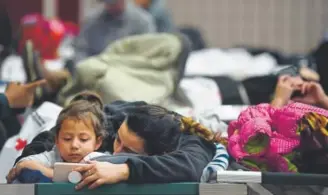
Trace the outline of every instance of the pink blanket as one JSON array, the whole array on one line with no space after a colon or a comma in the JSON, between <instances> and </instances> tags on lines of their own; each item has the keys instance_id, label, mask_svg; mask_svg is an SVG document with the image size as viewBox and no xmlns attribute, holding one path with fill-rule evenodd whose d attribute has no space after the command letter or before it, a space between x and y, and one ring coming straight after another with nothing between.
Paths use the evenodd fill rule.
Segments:
<instances>
[{"instance_id":1,"label":"pink blanket","mask_svg":"<svg viewBox=\"0 0 328 195\"><path fill-rule=\"evenodd\" d=\"M239 161L249 158L266 159L270 164L272 171L290 171L287 165L282 163L284 156L292 153L295 148L299 146L300 141L298 131L297 133L298 122L307 112L314 112L328 117L328 111L317 107L299 103L291 103L280 109L274 108L267 104L262 104L254 106L251 106L242 112L237 120L230 123L228 130L228 150L232 157Z\"/></svg>"}]
</instances>

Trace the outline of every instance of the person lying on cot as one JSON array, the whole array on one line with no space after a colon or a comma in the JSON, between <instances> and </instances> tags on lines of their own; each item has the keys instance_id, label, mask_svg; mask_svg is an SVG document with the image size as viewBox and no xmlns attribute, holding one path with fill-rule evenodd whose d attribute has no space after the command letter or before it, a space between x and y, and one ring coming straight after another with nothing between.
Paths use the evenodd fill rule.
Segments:
<instances>
[{"instance_id":1,"label":"person lying on cot","mask_svg":"<svg viewBox=\"0 0 328 195\"><path fill-rule=\"evenodd\" d=\"M93 188L103 184L108 184L121 182L136 183L153 183L176 182L199 181L205 168L213 158L214 154L218 154L218 150L213 143L217 136L212 132L198 123L190 119L169 111L161 107L150 105L143 102L134 102L134 105L125 102L119 101L105 108L108 123L106 128L110 135L103 142L102 146L98 151L106 151L113 152L116 156L108 156L104 159L94 159L100 161L107 161L105 162L98 162L94 161L89 165L87 170L76 169L83 173L85 178L77 187L79 189L85 185L89 185ZM17 159L18 163L23 158L30 155L44 151L55 143L51 141L52 131L40 133L24 150L21 157ZM99 101L87 94L80 94L71 101L88 100ZM17 174L8 174L8 180L10 183ZM120 153L133 153L137 155L124 156ZM226 168L228 155L224 154L225 161L224 162Z\"/></svg>"},{"instance_id":2,"label":"person lying on cot","mask_svg":"<svg viewBox=\"0 0 328 195\"><path fill-rule=\"evenodd\" d=\"M325 93L322 87L319 83L311 81L304 81L299 76L295 77L287 75L282 75L284 76L279 77L277 85L275 92L275 95L271 103L272 106L280 108L288 104L291 100L297 102L313 105L326 109L328 109L328 97Z\"/></svg>"}]
</instances>

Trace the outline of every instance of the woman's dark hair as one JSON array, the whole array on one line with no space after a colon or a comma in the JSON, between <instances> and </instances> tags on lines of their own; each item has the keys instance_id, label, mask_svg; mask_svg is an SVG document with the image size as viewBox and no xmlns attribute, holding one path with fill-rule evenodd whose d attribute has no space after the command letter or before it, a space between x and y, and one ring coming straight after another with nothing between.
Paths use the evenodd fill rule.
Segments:
<instances>
[{"instance_id":1,"label":"woman's dark hair","mask_svg":"<svg viewBox=\"0 0 328 195\"><path fill-rule=\"evenodd\" d=\"M144 140L144 148L145 152L149 155L160 155L164 153L173 151L176 147L176 145L180 135L179 127L180 128L178 123L172 121L172 118L165 116L157 118L144 114L138 114L132 113L126 116L125 121L129 130L135 133Z\"/></svg>"},{"instance_id":2,"label":"woman's dark hair","mask_svg":"<svg viewBox=\"0 0 328 195\"><path fill-rule=\"evenodd\" d=\"M91 119L92 126L95 131L96 137L100 137L105 138L108 134L106 130L106 121L105 116L103 110L103 104L101 98L98 94L89 91L85 91L76 95L71 101L60 113L56 122L56 135L58 135L61 125L66 118L72 118L76 119L81 120Z\"/></svg>"},{"instance_id":3,"label":"woman's dark hair","mask_svg":"<svg viewBox=\"0 0 328 195\"><path fill-rule=\"evenodd\" d=\"M145 152L150 155L160 155L164 153L173 151L176 147L179 138L182 132L184 132L197 135L210 142L215 142L215 134L209 129L205 127L191 118L182 116L177 113L168 110L162 107L154 105L142 105L144 106L139 106L129 111L127 115L125 120L127 125L130 130L134 132L139 136L144 139L145 143Z\"/></svg>"}]
</instances>

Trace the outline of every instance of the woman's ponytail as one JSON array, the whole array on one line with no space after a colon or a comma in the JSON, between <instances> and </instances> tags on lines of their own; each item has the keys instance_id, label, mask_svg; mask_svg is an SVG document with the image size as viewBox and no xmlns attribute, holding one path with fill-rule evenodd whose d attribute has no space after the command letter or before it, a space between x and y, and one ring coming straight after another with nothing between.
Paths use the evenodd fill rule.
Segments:
<instances>
[{"instance_id":1,"label":"woman's ponytail","mask_svg":"<svg viewBox=\"0 0 328 195\"><path fill-rule=\"evenodd\" d=\"M188 132L192 134L196 135L210 142L216 142L216 134L213 133L213 131L207 128L198 122L197 122L191 117L184 117L183 115L180 119L181 123L180 129L184 132Z\"/></svg>"}]
</instances>

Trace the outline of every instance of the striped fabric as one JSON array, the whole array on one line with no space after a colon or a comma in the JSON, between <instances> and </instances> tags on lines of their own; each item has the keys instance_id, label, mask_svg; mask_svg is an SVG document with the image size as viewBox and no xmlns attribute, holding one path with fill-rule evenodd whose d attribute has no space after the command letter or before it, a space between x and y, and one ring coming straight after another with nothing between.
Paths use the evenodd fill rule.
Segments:
<instances>
[{"instance_id":1,"label":"striped fabric","mask_svg":"<svg viewBox=\"0 0 328 195\"><path fill-rule=\"evenodd\" d=\"M216 153L211 162L204 168L202 176L200 181L203 183L211 182L211 176L217 172L218 171L224 171L228 168L229 162L229 155L225 147L221 144L216 144Z\"/></svg>"}]
</instances>

